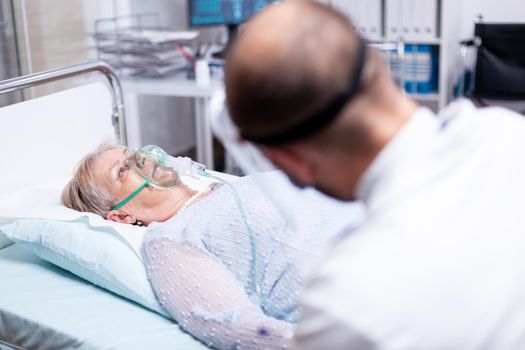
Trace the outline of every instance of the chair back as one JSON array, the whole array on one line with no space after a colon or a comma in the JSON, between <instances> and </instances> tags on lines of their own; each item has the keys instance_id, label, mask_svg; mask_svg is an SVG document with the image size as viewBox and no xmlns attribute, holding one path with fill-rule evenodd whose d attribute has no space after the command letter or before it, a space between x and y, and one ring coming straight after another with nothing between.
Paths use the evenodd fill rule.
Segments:
<instances>
[{"instance_id":1,"label":"chair back","mask_svg":"<svg viewBox=\"0 0 525 350\"><path fill-rule=\"evenodd\" d=\"M502 100L525 100L525 24L499 24L475 23L475 42L477 47L476 62L474 73L474 86L471 92L472 97Z\"/></svg>"}]
</instances>

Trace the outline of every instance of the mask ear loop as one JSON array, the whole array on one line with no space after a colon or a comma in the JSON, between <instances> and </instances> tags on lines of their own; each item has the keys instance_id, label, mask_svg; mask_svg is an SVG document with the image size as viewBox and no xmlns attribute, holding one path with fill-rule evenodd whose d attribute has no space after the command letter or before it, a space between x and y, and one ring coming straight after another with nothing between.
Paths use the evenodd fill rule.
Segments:
<instances>
[{"instance_id":1,"label":"mask ear loop","mask_svg":"<svg viewBox=\"0 0 525 350\"><path fill-rule=\"evenodd\" d=\"M136 190L123 200L112 208L112 210L116 210L119 209L126 204L131 200L146 187L151 187L150 181L148 180Z\"/></svg>"}]
</instances>

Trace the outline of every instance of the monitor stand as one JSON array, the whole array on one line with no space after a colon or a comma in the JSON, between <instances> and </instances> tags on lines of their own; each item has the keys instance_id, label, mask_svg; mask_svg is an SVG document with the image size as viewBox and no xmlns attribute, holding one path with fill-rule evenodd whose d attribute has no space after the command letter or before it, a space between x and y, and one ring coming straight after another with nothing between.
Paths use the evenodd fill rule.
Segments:
<instances>
[{"instance_id":1,"label":"monitor stand","mask_svg":"<svg viewBox=\"0 0 525 350\"><path fill-rule=\"evenodd\" d=\"M221 51L213 53L212 57L216 59L220 59L225 60L229 49L231 46L237 35L238 25L227 25L228 34L228 38L227 42L225 46Z\"/></svg>"}]
</instances>

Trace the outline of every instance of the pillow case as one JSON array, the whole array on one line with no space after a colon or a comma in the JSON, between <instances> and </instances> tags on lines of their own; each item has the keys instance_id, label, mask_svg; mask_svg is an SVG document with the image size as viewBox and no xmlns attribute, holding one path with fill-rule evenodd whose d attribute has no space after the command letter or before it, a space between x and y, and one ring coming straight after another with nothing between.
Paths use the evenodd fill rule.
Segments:
<instances>
[{"instance_id":1,"label":"pillow case","mask_svg":"<svg viewBox=\"0 0 525 350\"><path fill-rule=\"evenodd\" d=\"M0 227L4 224L11 221L16 218L38 218L53 219L73 222L83 216L87 217L91 226L101 228L112 228L112 233L117 235L131 246L140 258L140 249L146 228L126 224L122 224L106 220L99 216L91 213L82 213L68 208L60 204L60 195L62 190L70 179L64 179L49 183L33 186L1 195L0 196ZM187 176L182 177L185 184L196 190L207 190L218 180L211 178L207 178L201 177L197 179ZM218 177L229 180L237 178L236 176L227 174L210 171L210 173ZM4 240L7 245L11 243L7 238L2 239L2 235L0 233L0 245Z\"/></svg>"},{"instance_id":2,"label":"pillow case","mask_svg":"<svg viewBox=\"0 0 525 350\"><path fill-rule=\"evenodd\" d=\"M4 233L0 232L0 250L14 243L14 242L7 237ZM12 221L13 221L13 219L0 217L0 226L4 225Z\"/></svg>"},{"instance_id":3,"label":"pillow case","mask_svg":"<svg viewBox=\"0 0 525 350\"><path fill-rule=\"evenodd\" d=\"M112 227L95 226L91 224L89 216L85 215L71 221L37 218L20 218L0 228L10 239L33 252L38 256L92 283L138 303L163 315L170 317L160 306L148 281L145 269L139 256L121 237Z\"/></svg>"},{"instance_id":4,"label":"pillow case","mask_svg":"<svg viewBox=\"0 0 525 350\"><path fill-rule=\"evenodd\" d=\"M135 252L140 256L140 248L146 228L123 224L118 223L106 220L96 214L79 212L68 208L60 204L60 195L62 190L67 182L67 179L54 182L30 187L0 195L0 226L4 224L19 218L38 218L53 219L67 221L74 221L83 216L87 216L92 226L101 228L106 227L114 228L112 232L117 234L132 247Z\"/></svg>"},{"instance_id":5,"label":"pillow case","mask_svg":"<svg viewBox=\"0 0 525 350\"><path fill-rule=\"evenodd\" d=\"M148 280L140 254L140 248L146 228L112 222L92 213L82 213L68 208L60 204L60 193L66 181L59 181L51 184L36 186L0 196L0 236L5 235L9 243L13 241L25 247L43 259L71 272L88 281L169 317L158 303Z\"/></svg>"}]
</instances>

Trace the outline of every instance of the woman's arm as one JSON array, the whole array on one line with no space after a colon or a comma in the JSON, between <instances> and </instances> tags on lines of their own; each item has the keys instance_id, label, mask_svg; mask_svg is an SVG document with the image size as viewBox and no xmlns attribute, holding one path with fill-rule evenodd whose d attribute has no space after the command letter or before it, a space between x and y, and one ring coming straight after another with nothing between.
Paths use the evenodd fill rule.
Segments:
<instances>
[{"instance_id":1,"label":"woman's arm","mask_svg":"<svg viewBox=\"0 0 525 350\"><path fill-rule=\"evenodd\" d=\"M287 322L277 320L264 314L260 308L249 300L242 286L220 261L200 250L188 244L163 239L148 242L144 248L149 261L148 272L152 286L161 304L179 323L186 330L210 346L221 349L241 348L246 349L285 349L290 347L293 330L293 325Z\"/></svg>"}]
</instances>

